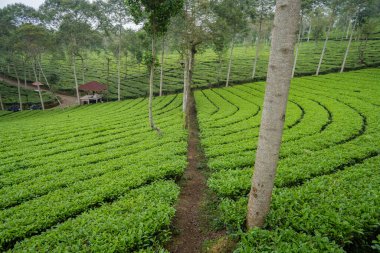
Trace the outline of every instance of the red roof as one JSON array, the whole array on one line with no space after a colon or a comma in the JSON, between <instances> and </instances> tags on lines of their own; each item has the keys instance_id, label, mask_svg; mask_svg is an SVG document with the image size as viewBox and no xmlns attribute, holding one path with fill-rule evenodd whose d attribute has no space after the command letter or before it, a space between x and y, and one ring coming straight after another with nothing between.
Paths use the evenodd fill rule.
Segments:
<instances>
[{"instance_id":1,"label":"red roof","mask_svg":"<svg viewBox=\"0 0 380 253\"><path fill-rule=\"evenodd\" d=\"M35 86L39 86L44 85L42 83L38 82L33 82L32 85Z\"/></svg>"},{"instance_id":2,"label":"red roof","mask_svg":"<svg viewBox=\"0 0 380 253\"><path fill-rule=\"evenodd\" d=\"M107 90L107 86L96 81L92 81L85 84L80 85L79 88L80 90L87 91L100 91Z\"/></svg>"}]
</instances>

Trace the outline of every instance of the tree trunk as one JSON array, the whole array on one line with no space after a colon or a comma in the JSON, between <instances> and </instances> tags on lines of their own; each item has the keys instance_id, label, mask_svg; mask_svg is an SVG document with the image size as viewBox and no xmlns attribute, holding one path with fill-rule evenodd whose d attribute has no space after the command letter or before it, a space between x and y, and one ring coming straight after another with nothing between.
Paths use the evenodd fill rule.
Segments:
<instances>
[{"instance_id":1,"label":"tree trunk","mask_svg":"<svg viewBox=\"0 0 380 253\"><path fill-rule=\"evenodd\" d=\"M320 57L319 63L317 68L316 75L317 76L319 75L320 69L322 63L326 48L329 36L331 30L332 24L333 23L332 20L331 20L329 25L324 44Z\"/></svg>"},{"instance_id":2,"label":"tree trunk","mask_svg":"<svg viewBox=\"0 0 380 253\"><path fill-rule=\"evenodd\" d=\"M257 64L259 56L259 47L261 38L262 22L262 13L260 16L259 26L259 30L256 38L255 49L256 49L254 62L253 67L252 74L251 78L254 79L255 77Z\"/></svg>"},{"instance_id":3,"label":"tree trunk","mask_svg":"<svg viewBox=\"0 0 380 253\"><path fill-rule=\"evenodd\" d=\"M75 56L76 55L72 54L72 58L73 70L75 85L76 89L77 102L79 106L80 103L80 98L79 89L77 77L76 68L76 61Z\"/></svg>"},{"instance_id":4,"label":"tree trunk","mask_svg":"<svg viewBox=\"0 0 380 253\"><path fill-rule=\"evenodd\" d=\"M26 89L27 85L26 70L26 65L24 60L23 64L24 78L24 86Z\"/></svg>"},{"instance_id":5,"label":"tree trunk","mask_svg":"<svg viewBox=\"0 0 380 253\"><path fill-rule=\"evenodd\" d=\"M222 62L223 64L222 59L222 58L223 57L219 56L219 67L217 79L218 84L221 80L222 68Z\"/></svg>"},{"instance_id":6,"label":"tree trunk","mask_svg":"<svg viewBox=\"0 0 380 253\"><path fill-rule=\"evenodd\" d=\"M351 24L351 21L349 20L348 24L345 38L347 39L348 37Z\"/></svg>"},{"instance_id":7,"label":"tree trunk","mask_svg":"<svg viewBox=\"0 0 380 253\"><path fill-rule=\"evenodd\" d=\"M59 106L63 107L62 106L62 105L59 99L56 95L52 90L50 85L44 72L42 68L41 62L37 60L40 70L42 74L49 89L51 91L58 102Z\"/></svg>"},{"instance_id":8,"label":"tree trunk","mask_svg":"<svg viewBox=\"0 0 380 253\"><path fill-rule=\"evenodd\" d=\"M258 145L252 181L252 185L249 197L247 219L247 224L248 228L259 227L263 226L267 215L269 211L280 148L285 117L286 108L294 58L294 48L296 40L296 33L298 25L300 9L300 0L278 0L276 4L276 9L272 34L272 43L267 76L267 82Z\"/></svg>"},{"instance_id":9,"label":"tree trunk","mask_svg":"<svg viewBox=\"0 0 380 253\"><path fill-rule=\"evenodd\" d=\"M230 53L229 60L227 76L226 81L225 87L228 87L230 78L232 64L233 52L234 47L235 43L235 39L233 36L231 43Z\"/></svg>"},{"instance_id":10,"label":"tree trunk","mask_svg":"<svg viewBox=\"0 0 380 253\"><path fill-rule=\"evenodd\" d=\"M81 60L82 74L82 84L85 84L85 66L84 59L81 55Z\"/></svg>"},{"instance_id":11,"label":"tree trunk","mask_svg":"<svg viewBox=\"0 0 380 253\"><path fill-rule=\"evenodd\" d=\"M185 52L184 57L184 83L183 100L183 104L182 109L186 116L188 102L188 98L189 94L188 92L190 88L190 50L188 49L185 50L188 52ZM186 123L186 120L185 121Z\"/></svg>"},{"instance_id":12,"label":"tree trunk","mask_svg":"<svg viewBox=\"0 0 380 253\"><path fill-rule=\"evenodd\" d=\"M0 104L1 110L5 111L3 110L5 110L2 99L2 95L0 93Z\"/></svg>"},{"instance_id":13,"label":"tree trunk","mask_svg":"<svg viewBox=\"0 0 380 253\"><path fill-rule=\"evenodd\" d=\"M155 37L155 33L153 33L152 38L152 61L150 66L150 70L149 89L149 100L148 104L149 116L149 123L152 130L156 130L156 131L160 132L160 130L159 128L155 126L153 118L152 106L153 100L153 91L154 75L155 55L156 54L155 43L156 38Z\"/></svg>"},{"instance_id":14,"label":"tree trunk","mask_svg":"<svg viewBox=\"0 0 380 253\"><path fill-rule=\"evenodd\" d=\"M120 18L119 19L119 33L118 44L117 67L117 76L118 94L118 101L122 100L121 99L121 79L120 75L121 61L121 28L122 26Z\"/></svg>"},{"instance_id":15,"label":"tree trunk","mask_svg":"<svg viewBox=\"0 0 380 253\"><path fill-rule=\"evenodd\" d=\"M310 20L309 30L308 28L308 34L307 41L308 43L310 39L311 29L311 22Z\"/></svg>"},{"instance_id":16,"label":"tree trunk","mask_svg":"<svg viewBox=\"0 0 380 253\"><path fill-rule=\"evenodd\" d=\"M119 41L118 45L117 66L117 81L118 97L118 101L121 101L121 80L120 76L121 54L121 37L120 35L121 31L119 31Z\"/></svg>"},{"instance_id":17,"label":"tree trunk","mask_svg":"<svg viewBox=\"0 0 380 253\"><path fill-rule=\"evenodd\" d=\"M45 110L44 105L44 104L41 92L40 85L38 85L38 91L40 99L40 103L41 103L42 110ZM35 76L35 81L38 82L38 79L36 67L36 59L34 59L33 67L33 71Z\"/></svg>"},{"instance_id":18,"label":"tree trunk","mask_svg":"<svg viewBox=\"0 0 380 253\"><path fill-rule=\"evenodd\" d=\"M21 112L23 110L22 106L21 91L21 87L20 80L16 66L14 64L14 69L18 85L17 88L18 88L18 92L19 106Z\"/></svg>"},{"instance_id":19,"label":"tree trunk","mask_svg":"<svg viewBox=\"0 0 380 253\"><path fill-rule=\"evenodd\" d=\"M300 28L298 33L298 37L296 47L295 57L292 71L292 78L294 77L296 66L298 58L299 48L301 39L302 23L302 16L301 14L300 23Z\"/></svg>"},{"instance_id":20,"label":"tree trunk","mask_svg":"<svg viewBox=\"0 0 380 253\"><path fill-rule=\"evenodd\" d=\"M187 58L185 61L185 75L184 94L183 107L183 111L185 114L185 118L184 125L185 123L185 128L188 128L189 120L189 115L190 105L189 107L191 93L192 75L192 71L193 67L195 50L194 46L189 49L188 50L187 54Z\"/></svg>"},{"instance_id":21,"label":"tree trunk","mask_svg":"<svg viewBox=\"0 0 380 253\"><path fill-rule=\"evenodd\" d=\"M165 42L165 38L163 35L162 43L161 58L160 75L160 83L159 96L162 96L163 86L163 72L164 58Z\"/></svg>"},{"instance_id":22,"label":"tree trunk","mask_svg":"<svg viewBox=\"0 0 380 253\"><path fill-rule=\"evenodd\" d=\"M355 27L355 22L352 27L352 29L348 44L346 49L344 57L341 68L340 73L343 73L344 71L345 66L347 57L349 52L350 47L352 40Z\"/></svg>"}]
</instances>

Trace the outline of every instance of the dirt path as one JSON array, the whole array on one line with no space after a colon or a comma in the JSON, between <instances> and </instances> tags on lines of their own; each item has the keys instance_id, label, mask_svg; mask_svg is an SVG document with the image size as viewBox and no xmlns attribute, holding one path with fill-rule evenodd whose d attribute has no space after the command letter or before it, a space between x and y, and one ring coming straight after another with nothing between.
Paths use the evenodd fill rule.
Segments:
<instances>
[{"instance_id":1,"label":"dirt path","mask_svg":"<svg viewBox=\"0 0 380 253\"><path fill-rule=\"evenodd\" d=\"M61 100L62 107L67 107L75 105L77 105L77 101L76 97L72 96L70 96L58 93L55 93ZM14 80L6 77L7 76L0 76L0 81L2 81L10 85L17 87L18 85L17 81ZM21 88L24 89L30 90L34 90L37 88L33 86L29 84L28 83L26 87L22 81L21 85ZM48 89L42 88L40 89L43 91L49 91ZM59 106L60 105L56 106L59 107Z\"/></svg>"},{"instance_id":2,"label":"dirt path","mask_svg":"<svg viewBox=\"0 0 380 253\"><path fill-rule=\"evenodd\" d=\"M205 240L213 239L218 236L218 233L206 232L202 227L202 210L201 212L202 204L206 197L206 179L203 173L199 169L200 165L205 159L204 155L200 149L199 129L196 114L195 103L193 94L192 93L190 100L189 135L188 144L188 165L184 175L184 179L180 186L181 186L181 191L176 208L176 215L173 222L175 232L171 241L167 248L170 252L177 253L194 253L201 252L202 244Z\"/></svg>"}]
</instances>

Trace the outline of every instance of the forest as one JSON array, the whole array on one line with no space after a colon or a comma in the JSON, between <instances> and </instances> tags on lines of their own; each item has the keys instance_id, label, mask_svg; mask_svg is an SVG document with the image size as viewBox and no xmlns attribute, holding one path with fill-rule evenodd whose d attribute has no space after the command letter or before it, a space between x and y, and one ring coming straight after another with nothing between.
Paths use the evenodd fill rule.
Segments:
<instances>
[{"instance_id":1,"label":"forest","mask_svg":"<svg viewBox=\"0 0 380 253\"><path fill-rule=\"evenodd\" d=\"M380 2L375 0L63 0L45 0L37 9L15 1L0 10L0 252L235 252L239 253L260 252L380 252Z\"/></svg>"}]
</instances>

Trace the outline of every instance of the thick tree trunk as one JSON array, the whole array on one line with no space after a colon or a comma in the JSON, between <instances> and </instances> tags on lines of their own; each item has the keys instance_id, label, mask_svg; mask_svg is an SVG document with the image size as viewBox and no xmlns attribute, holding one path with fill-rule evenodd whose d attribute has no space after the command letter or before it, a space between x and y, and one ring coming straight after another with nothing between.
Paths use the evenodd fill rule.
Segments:
<instances>
[{"instance_id":1,"label":"thick tree trunk","mask_svg":"<svg viewBox=\"0 0 380 253\"><path fill-rule=\"evenodd\" d=\"M269 210L279 154L285 117L286 108L294 58L294 49L299 18L300 8L300 0L278 0L276 4L276 9L272 34L272 45L268 68L267 81L262 118L261 122L258 147L256 157L251 190L249 196L247 219L247 224L248 228L259 227L263 226Z\"/></svg>"},{"instance_id":2,"label":"thick tree trunk","mask_svg":"<svg viewBox=\"0 0 380 253\"><path fill-rule=\"evenodd\" d=\"M149 88L149 97L148 108L149 112L148 112L150 128L151 126L152 130L155 130L159 132L160 132L160 129L154 124L152 108L153 98L153 93L154 75L155 55L156 54L155 43L156 38L154 33L152 36L152 60L150 67L150 71Z\"/></svg>"},{"instance_id":3,"label":"thick tree trunk","mask_svg":"<svg viewBox=\"0 0 380 253\"><path fill-rule=\"evenodd\" d=\"M16 66L14 66L14 69L18 85L17 87L18 89L18 94L19 106L21 112L23 110L22 106L21 91L21 87L20 80Z\"/></svg>"},{"instance_id":4,"label":"thick tree trunk","mask_svg":"<svg viewBox=\"0 0 380 253\"><path fill-rule=\"evenodd\" d=\"M329 25L324 44L320 57L319 63L316 71L316 74L318 77L320 70L323 59L326 49L327 43L329 38L330 30L331 32L332 22L333 24L332 20L331 20Z\"/></svg>"},{"instance_id":5,"label":"thick tree trunk","mask_svg":"<svg viewBox=\"0 0 380 253\"><path fill-rule=\"evenodd\" d=\"M232 65L233 53L235 43L235 39L233 36L231 43L230 53L229 57L229 61L227 74L225 87L228 87L230 79L231 69Z\"/></svg>"},{"instance_id":6,"label":"thick tree trunk","mask_svg":"<svg viewBox=\"0 0 380 253\"><path fill-rule=\"evenodd\" d=\"M74 78L76 90L77 102L79 106L80 103L80 98L78 82L76 68L76 61L75 56L76 55L72 54L72 62Z\"/></svg>"},{"instance_id":7,"label":"thick tree trunk","mask_svg":"<svg viewBox=\"0 0 380 253\"><path fill-rule=\"evenodd\" d=\"M343 73L344 71L345 66L347 57L349 52L350 47L352 40L355 27L355 23L354 22L352 29L350 37L348 43L345 53L342 64L341 68L340 73Z\"/></svg>"},{"instance_id":8,"label":"thick tree trunk","mask_svg":"<svg viewBox=\"0 0 380 253\"><path fill-rule=\"evenodd\" d=\"M42 110L45 110L44 104L41 92L40 85L38 85L38 91L40 99L40 103L41 103ZM35 76L35 81L38 82L38 79L36 67L36 59L34 59L33 67L33 71Z\"/></svg>"},{"instance_id":9,"label":"thick tree trunk","mask_svg":"<svg viewBox=\"0 0 380 253\"><path fill-rule=\"evenodd\" d=\"M161 58L160 75L160 83L159 96L162 96L163 88L163 72L164 58L165 42L165 38L163 35L162 42Z\"/></svg>"}]
</instances>

